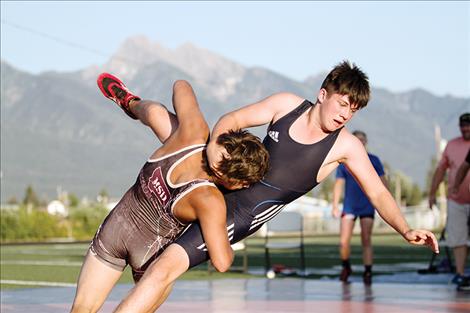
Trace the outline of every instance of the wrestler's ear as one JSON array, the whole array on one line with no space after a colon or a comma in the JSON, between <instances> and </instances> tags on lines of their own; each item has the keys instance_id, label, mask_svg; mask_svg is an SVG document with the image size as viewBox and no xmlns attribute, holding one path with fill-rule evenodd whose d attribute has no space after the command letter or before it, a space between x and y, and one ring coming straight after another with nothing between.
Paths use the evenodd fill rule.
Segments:
<instances>
[{"instance_id":1,"label":"wrestler's ear","mask_svg":"<svg viewBox=\"0 0 470 313\"><path fill-rule=\"evenodd\" d=\"M327 98L328 94L326 90L327 89L321 88L318 93L317 96L317 100L320 104L321 103Z\"/></svg>"},{"instance_id":2,"label":"wrestler's ear","mask_svg":"<svg viewBox=\"0 0 470 313\"><path fill-rule=\"evenodd\" d=\"M227 160L231 160L231 155L225 150L223 150L222 154L225 159Z\"/></svg>"}]
</instances>

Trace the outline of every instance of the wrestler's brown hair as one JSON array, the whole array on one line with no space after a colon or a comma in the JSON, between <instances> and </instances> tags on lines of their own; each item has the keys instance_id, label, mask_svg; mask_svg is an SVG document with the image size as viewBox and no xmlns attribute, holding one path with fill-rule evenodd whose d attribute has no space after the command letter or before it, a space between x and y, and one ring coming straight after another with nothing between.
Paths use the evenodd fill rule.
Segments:
<instances>
[{"instance_id":1,"label":"wrestler's brown hair","mask_svg":"<svg viewBox=\"0 0 470 313\"><path fill-rule=\"evenodd\" d=\"M330 94L336 93L342 95L347 95L352 106L358 109L360 109L366 106L370 97L370 89L367 75L357 66L355 64L345 60L334 67L332 71L327 76L323 82L321 88L323 88Z\"/></svg>"},{"instance_id":2,"label":"wrestler's brown hair","mask_svg":"<svg viewBox=\"0 0 470 313\"><path fill-rule=\"evenodd\" d=\"M259 138L256 136L245 130L240 130L234 131L232 130L220 135L217 139L217 144L222 145L226 150L229 156L227 157L223 156L217 167L218 171L229 179L234 179L246 184L252 184L261 180L266 173L269 167L269 154Z\"/></svg>"}]
</instances>

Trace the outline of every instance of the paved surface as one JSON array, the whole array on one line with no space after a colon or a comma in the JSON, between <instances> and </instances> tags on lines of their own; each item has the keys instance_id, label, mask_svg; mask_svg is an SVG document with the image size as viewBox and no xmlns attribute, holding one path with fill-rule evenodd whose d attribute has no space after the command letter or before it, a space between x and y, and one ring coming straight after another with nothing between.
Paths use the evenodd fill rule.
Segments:
<instances>
[{"instance_id":1,"label":"paved surface","mask_svg":"<svg viewBox=\"0 0 470 313\"><path fill-rule=\"evenodd\" d=\"M203 281L178 281L169 299L158 312L250 313L275 312L308 312L331 313L335 312L360 313L421 313L444 312L466 313L470 312L470 292L457 292L454 286L446 284L375 283L369 288L358 282L344 285L337 281L285 278L271 280L258 278L256 279L243 279ZM73 287L52 287L48 288L28 288L1 292L1 313L35 312L46 313L67 312L70 307L75 291ZM100 312L110 312L133 285L117 285Z\"/></svg>"}]
</instances>

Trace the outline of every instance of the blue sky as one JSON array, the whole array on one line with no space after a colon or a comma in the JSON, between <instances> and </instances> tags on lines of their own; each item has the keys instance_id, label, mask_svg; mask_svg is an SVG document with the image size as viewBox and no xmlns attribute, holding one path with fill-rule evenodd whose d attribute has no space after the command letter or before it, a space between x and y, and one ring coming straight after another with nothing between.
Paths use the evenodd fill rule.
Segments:
<instances>
[{"instance_id":1,"label":"blue sky","mask_svg":"<svg viewBox=\"0 0 470 313\"><path fill-rule=\"evenodd\" d=\"M144 35L166 47L173 48L188 42L222 55L245 66L263 66L297 80L326 71L343 59L350 59L362 67L369 75L372 85L397 92L419 87L438 95L470 96L470 2L407 1L383 2L312 2L302 1L218 2L214 1L198 2L105 1L45 2L1 1L1 58L20 69L34 73L49 70L68 71L105 63L127 37L138 35Z\"/></svg>"}]
</instances>

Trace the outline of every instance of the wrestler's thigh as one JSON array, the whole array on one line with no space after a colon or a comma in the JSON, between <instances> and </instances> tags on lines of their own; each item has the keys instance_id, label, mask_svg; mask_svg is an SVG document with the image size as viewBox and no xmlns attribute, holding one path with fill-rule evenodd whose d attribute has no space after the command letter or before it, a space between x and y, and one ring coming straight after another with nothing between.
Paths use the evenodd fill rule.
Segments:
<instances>
[{"instance_id":1,"label":"wrestler's thigh","mask_svg":"<svg viewBox=\"0 0 470 313\"><path fill-rule=\"evenodd\" d=\"M89 251L80 271L76 293L72 309L72 312L79 312L83 311L90 312L97 312L106 299L108 295L122 274L122 271L117 270L107 265L101 261L91 253Z\"/></svg>"}]
</instances>

